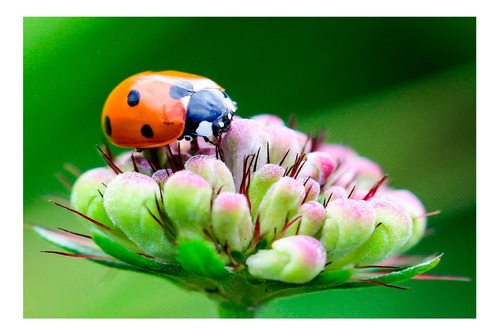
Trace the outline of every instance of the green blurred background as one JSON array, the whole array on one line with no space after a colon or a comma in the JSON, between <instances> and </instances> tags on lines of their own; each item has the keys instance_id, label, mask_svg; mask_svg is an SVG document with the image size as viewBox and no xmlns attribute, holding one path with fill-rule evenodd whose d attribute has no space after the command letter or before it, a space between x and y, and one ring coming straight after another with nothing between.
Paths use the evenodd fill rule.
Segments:
<instances>
[{"instance_id":1,"label":"green blurred background","mask_svg":"<svg viewBox=\"0 0 500 336\"><path fill-rule=\"evenodd\" d=\"M420 197L429 211L441 209L442 214L428 219L433 233L412 250L412 254L445 253L442 262L432 273L469 276L473 282L413 281L404 284L413 289L406 291L382 288L328 292L279 300L271 303L262 310L260 317L476 317L475 161L475 66L476 18L24 18L24 222L83 231L83 226L75 216L46 202L50 195L67 193L53 175L68 161L83 170L104 165L94 146L101 141L100 112L107 95L124 78L144 70L178 70L206 76L221 84L238 104L238 113L244 117L271 112L287 119L293 113L297 115L299 129L306 131L324 127L329 131L329 141L346 143L384 167L394 187L410 189ZM215 306L201 294L184 292L161 279L133 273L113 271L87 261L42 254L37 251L53 248L25 227L24 234L24 317L216 317Z\"/></svg>"}]
</instances>

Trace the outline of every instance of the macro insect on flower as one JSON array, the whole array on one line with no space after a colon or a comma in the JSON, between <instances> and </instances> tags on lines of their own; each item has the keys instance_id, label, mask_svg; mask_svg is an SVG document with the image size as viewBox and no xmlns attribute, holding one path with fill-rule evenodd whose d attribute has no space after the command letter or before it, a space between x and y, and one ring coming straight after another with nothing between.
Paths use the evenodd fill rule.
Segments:
<instances>
[{"instance_id":1,"label":"macro insect on flower","mask_svg":"<svg viewBox=\"0 0 500 336\"><path fill-rule=\"evenodd\" d=\"M90 235L33 226L36 233L68 252L44 251L72 257L85 258L109 267L142 272L163 277L183 288L203 292L219 303L220 317L254 317L261 306L278 297L328 290L382 286L405 289L393 283L419 277L439 263L440 256L430 257L413 266L415 258L401 255L420 241L425 233L428 213L419 199L410 191L392 189L387 182L387 176L380 166L346 146L324 143L322 135L309 136L286 125L280 118L272 115L258 115L249 119L234 116L235 105L218 85L206 78L167 70L159 73L143 73L126 79L112 92L104 107L102 121L105 133L113 144L142 150L141 154L131 149L115 157L108 147L100 152L108 166L92 169L80 175L72 186L69 204L56 204L82 217L90 230Z\"/></svg>"}]
</instances>

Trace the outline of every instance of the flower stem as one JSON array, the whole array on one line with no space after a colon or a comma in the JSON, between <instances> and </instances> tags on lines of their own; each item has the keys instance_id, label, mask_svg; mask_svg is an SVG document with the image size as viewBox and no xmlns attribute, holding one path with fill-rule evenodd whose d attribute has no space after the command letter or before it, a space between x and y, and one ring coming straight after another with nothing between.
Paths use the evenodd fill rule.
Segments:
<instances>
[{"instance_id":1,"label":"flower stem","mask_svg":"<svg viewBox=\"0 0 500 336\"><path fill-rule=\"evenodd\" d=\"M219 303L218 309L218 313L220 318L255 318L258 311L258 307L250 307L237 304L233 302L224 301Z\"/></svg>"}]
</instances>

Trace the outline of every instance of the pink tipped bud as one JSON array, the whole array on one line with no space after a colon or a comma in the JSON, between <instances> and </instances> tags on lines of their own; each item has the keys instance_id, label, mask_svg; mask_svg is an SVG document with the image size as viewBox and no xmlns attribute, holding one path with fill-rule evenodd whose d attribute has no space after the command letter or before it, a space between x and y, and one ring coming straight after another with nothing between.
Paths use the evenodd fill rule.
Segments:
<instances>
[{"instance_id":1,"label":"pink tipped bud","mask_svg":"<svg viewBox=\"0 0 500 336\"><path fill-rule=\"evenodd\" d=\"M267 127L268 126L285 126L285 124L283 120L277 116L269 114L260 114L262 115L257 115L252 117L251 120L255 120L256 121Z\"/></svg>"},{"instance_id":2,"label":"pink tipped bud","mask_svg":"<svg viewBox=\"0 0 500 336\"><path fill-rule=\"evenodd\" d=\"M353 260L356 264L365 265L375 264L382 261L395 253L405 245L412 233L412 220L406 208L394 202L382 199L378 199L370 202L375 211L377 227L374 231L369 240L360 247L355 253L355 257Z\"/></svg>"},{"instance_id":3,"label":"pink tipped bud","mask_svg":"<svg viewBox=\"0 0 500 336\"><path fill-rule=\"evenodd\" d=\"M329 154L322 152L312 152L307 155L307 162L311 164L316 169L314 174L313 174L312 178L316 177L317 180L320 185L324 185L326 182L334 172L338 164L332 158ZM298 176L306 176L301 174Z\"/></svg>"},{"instance_id":4,"label":"pink tipped bud","mask_svg":"<svg viewBox=\"0 0 500 336\"><path fill-rule=\"evenodd\" d=\"M343 164L352 158L356 157L358 156L356 152L348 146L336 144L322 144L318 146L318 151L325 152L331 156L333 160L337 161Z\"/></svg>"},{"instance_id":5,"label":"pink tipped bud","mask_svg":"<svg viewBox=\"0 0 500 336\"><path fill-rule=\"evenodd\" d=\"M269 188L262 201L258 210L261 226L261 232L267 239L271 239L279 234L287 222L295 216L305 196L305 189L303 184L292 178L288 177L283 177Z\"/></svg>"},{"instance_id":6,"label":"pink tipped bud","mask_svg":"<svg viewBox=\"0 0 500 336\"><path fill-rule=\"evenodd\" d=\"M209 183L202 177L188 170L182 170L172 175L163 186L163 200L167 214L176 226L181 236L188 237L204 238L203 230L208 225L210 218L210 206L212 195L212 189Z\"/></svg>"},{"instance_id":7,"label":"pink tipped bud","mask_svg":"<svg viewBox=\"0 0 500 336\"><path fill-rule=\"evenodd\" d=\"M162 188L165 183L168 179L173 173L171 169L165 170L166 169L161 169L157 171L152 175L152 179Z\"/></svg>"},{"instance_id":8,"label":"pink tipped bud","mask_svg":"<svg viewBox=\"0 0 500 336\"><path fill-rule=\"evenodd\" d=\"M165 232L161 225L157 222L153 216L160 218L156 203L156 198L159 194L159 186L152 178L146 175L134 172L127 172L117 176L109 183L104 196L104 205L108 214L116 226L122 230L144 253L163 258L168 258L173 256L173 245L167 240Z\"/></svg>"},{"instance_id":9,"label":"pink tipped bud","mask_svg":"<svg viewBox=\"0 0 500 336\"><path fill-rule=\"evenodd\" d=\"M196 155L200 155L211 156L216 157L216 148L214 147L208 147L204 148L200 148L200 149L196 154Z\"/></svg>"},{"instance_id":10,"label":"pink tipped bud","mask_svg":"<svg viewBox=\"0 0 500 336\"><path fill-rule=\"evenodd\" d=\"M121 154L115 159L114 163L124 172L132 172L136 170L136 167L139 173L150 176L153 174L153 169L147 159L139 153L132 151L128 151Z\"/></svg>"},{"instance_id":11,"label":"pink tipped bud","mask_svg":"<svg viewBox=\"0 0 500 336\"><path fill-rule=\"evenodd\" d=\"M344 186L348 189L351 189L355 184L358 190L367 189L368 190L384 176L384 172L380 166L374 162L364 157L354 157L342 165L335 177L336 185Z\"/></svg>"},{"instance_id":12,"label":"pink tipped bud","mask_svg":"<svg viewBox=\"0 0 500 336\"><path fill-rule=\"evenodd\" d=\"M296 217L301 217L297 221L292 224L285 232L285 236L301 235L314 236L318 233L323 226L325 222L326 214L325 208L319 203L314 201L310 201L305 203L301 205L299 209Z\"/></svg>"},{"instance_id":13,"label":"pink tipped bud","mask_svg":"<svg viewBox=\"0 0 500 336\"><path fill-rule=\"evenodd\" d=\"M211 156L198 155L189 159L185 164L186 169L199 175L209 182L213 190L216 192L222 191L223 192L235 192L235 188L232 174L223 162Z\"/></svg>"},{"instance_id":14,"label":"pink tipped bud","mask_svg":"<svg viewBox=\"0 0 500 336\"><path fill-rule=\"evenodd\" d=\"M271 250L261 250L256 254L249 257L246 262L251 275L259 278L286 282L291 283L304 283L309 281L316 277L323 269L326 261L326 254L322 245L314 238L307 236L295 236L280 239L274 242Z\"/></svg>"},{"instance_id":15,"label":"pink tipped bud","mask_svg":"<svg viewBox=\"0 0 500 336\"><path fill-rule=\"evenodd\" d=\"M251 155L255 155L260 151L256 166L257 170L266 163L266 156L267 146L270 141L269 136L263 129L262 124L256 121L247 119L233 119L231 127L227 133L225 133L222 139L221 147L224 154L224 159L226 164L232 173L234 178L235 186L240 186L244 174L243 170L244 162L247 156Z\"/></svg>"},{"instance_id":16,"label":"pink tipped bud","mask_svg":"<svg viewBox=\"0 0 500 336\"><path fill-rule=\"evenodd\" d=\"M269 155L271 163L277 164L281 163L281 166L286 167L293 165L297 156L302 152L302 147L298 141L296 133L297 132L284 126L271 126L265 128L265 130L269 136L270 140L270 151Z\"/></svg>"},{"instance_id":17,"label":"pink tipped bud","mask_svg":"<svg viewBox=\"0 0 500 336\"><path fill-rule=\"evenodd\" d=\"M329 261L335 261L347 255L355 250L369 239L375 228L375 212L371 204L365 201L359 201L348 199L336 199L328 204L326 211L326 218L321 235L320 239L327 252Z\"/></svg>"},{"instance_id":18,"label":"pink tipped bud","mask_svg":"<svg viewBox=\"0 0 500 336\"><path fill-rule=\"evenodd\" d=\"M115 229L114 223L109 218L105 210L103 203L103 196L106 191L106 187L109 183L116 175L114 172L106 168L95 168L84 173L80 176L72 187L70 199L71 205L74 209L107 226Z\"/></svg>"},{"instance_id":19,"label":"pink tipped bud","mask_svg":"<svg viewBox=\"0 0 500 336\"><path fill-rule=\"evenodd\" d=\"M388 199L404 206L408 210L413 222L413 226L411 235L407 242L397 253L402 253L410 249L414 246L421 240L425 233L427 221L426 210L421 201L414 194L407 190L391 190L387 189L379 196L382 198Z\"/></svg>"},{"instance_id":20,"label":"pink tipped bud","mask_svg":"<svg viewBox=\"0 0 500 336\"><path fill-rule=\"evenodd\" d=\"M323 201L333 201L337 199L346 199L348 198L348 194L346 190L343 187L339 186L330 186L332 187L325 188L321 193L320 200Z\"/></svg>"},{"instance_id":21,"label":"pink tipped bud","mask_svg":"<svg viewBox=\"0 0 500 336\"><path fill-rule=\"evenodd\" d=\"M302 178L298 178L298 181L304 185L306 192L306 197L304 201L305 202L311 201L315 201L317 199L320 192L320 187L319 183L315 180L311 178L301 177Z\"/></svg>"},{"instance_id":22,"label":"pink tipped bud","mask_svg":"<svg viewBox=\"0 0 500 336\"><path fill-rule=\"evenodd\" d=\"M303 152L307 153L311 151L312 145L312 139L307 135L299 131L295 130L297 138L298 141L300 146L303 150Z\"/></svg>"},{"instance_id":23,"label":"pink tipped bud","mask_svg":"<svg viewBox=\"0 0 500 336\"><path fill-rule=\"evenodd\" d=\"M247 200L243 195L230 192L223 192L216 197L214 201L211 215L212 219L212 225L213 231L218 242L223 246L227 244L230 250L242 251L247 248L252 238L252 230L253 226Z\"/></svg>"},{"instance_id":24,"label":"pink tipped bud","mask_svg":"<svg viewBox=\"0 0 500 336\"><path fill-rule=\"evenodd\" d=\"M251 178L248 192L248 196L250 201L252 205L252 215L255 220L256 216L262 200L267 192L271 186L282 178L286 170L282 167L274 164L266 164L256 172L255 172Z\"/></svg>"}]
</instances>

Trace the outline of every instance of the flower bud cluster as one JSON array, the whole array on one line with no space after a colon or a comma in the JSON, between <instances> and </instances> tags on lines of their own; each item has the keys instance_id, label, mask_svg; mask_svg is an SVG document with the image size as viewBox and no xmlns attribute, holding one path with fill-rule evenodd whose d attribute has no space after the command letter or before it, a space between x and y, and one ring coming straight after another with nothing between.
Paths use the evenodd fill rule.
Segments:
<instances>
[{"instance_id":1,"label":"flower bud cluster","mask_svg":"<svg viewBox=\"0 0 500 336\"><path fill-rule=\"evenodd\" d=\"M71 200L73 208L125 237L137 252L172 263L181 259L178 244L183 241L203 241L229 270L247 272L253 277L292 283L304 283L313 279L324 270L377 264L394 255L410 249L422 238L426 227L425 209L419 199L409 191L391 189L385 183L386 176L378 165L343 145L323 144L299 131L286 127L283 121L276 116L260 115L249 119L235 118L229 131L223 135L217 148L198 139L191 143L184 141L157 150L153 157L130 152L121 155L113 162L119 169L118 173L108 168L95 168L81 175L72 189Z\"/></svg>"}]
</instances>

